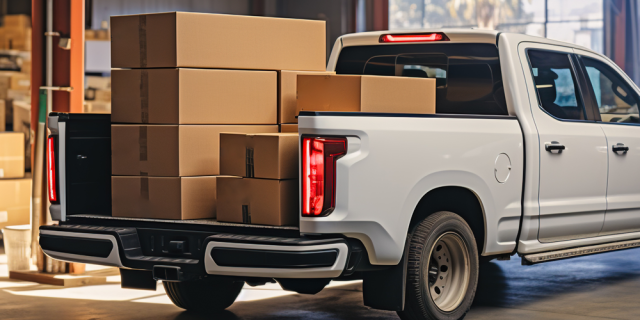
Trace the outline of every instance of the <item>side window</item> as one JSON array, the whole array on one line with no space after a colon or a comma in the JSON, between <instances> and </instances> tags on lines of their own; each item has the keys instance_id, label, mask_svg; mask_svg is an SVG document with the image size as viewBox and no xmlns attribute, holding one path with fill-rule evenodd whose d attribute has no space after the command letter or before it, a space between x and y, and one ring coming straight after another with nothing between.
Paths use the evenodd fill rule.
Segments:
<instances>
[{"instance_id":1,"label":"side window","mask_svg":"<svg viewBox=\"0 0 640 320\"><path fill-rule=\"evenodd\" d=\"M575 120L585 120L586 117L582 100L577 89L576 77L572 68L569 54L565 53L553 52L541 50L529 50L528 55L532 71L539 102L542 108L550 114L560 119Z\"/></svg>"},{"instance_id":2,"label":"side window","mask_svg":"<svg viewBox=\"0 0 640 320\"><path fill-rule=\"evenodd\" d=\"M582 56L581 58L587 72L589 80L595 96L600 114L603 122L636 123L640 123L638 105L638 96L623 78L614 70L604 63L594 59Z\"/></svg>"}]
</instances>

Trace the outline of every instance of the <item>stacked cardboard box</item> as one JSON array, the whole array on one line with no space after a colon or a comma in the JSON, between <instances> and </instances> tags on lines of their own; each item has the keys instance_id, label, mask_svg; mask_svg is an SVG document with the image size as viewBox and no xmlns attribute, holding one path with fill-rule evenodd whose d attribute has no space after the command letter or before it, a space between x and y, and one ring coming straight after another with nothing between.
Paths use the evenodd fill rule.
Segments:
<instances>
[{"instance_id":1,"label":"stacked cardboard box","mask_svg":"<svg viewBox=\"0 0 640 320\"><path fill-rule=\"evenodd\" d=\"M10 50L31 51L31 20L29 16L25 15L6 15L4 18L4 23L2 27L0 27L0 48L3 49Z\"/></svg>"},{"instance_id":2,"label":"stacked cardboard box","mask_svg":"<svg viewBox=\"0 0 640 320\"><path fill-rule=\"evenodd\" d=\"M240 134L222 133L220 144L220 169L222 174L233 176L222 178L218 181L217 197L218 201L218 221L271 225L297 225L298 218L298 133L257 134Z\"/></svg>"},{"instance_id":3,"label":"stacked cardboard box","mask_svg":"<svg viewBox=\"0 0 640 320\"><path fill-rule=\"evenodd\" d=\"M111 113L111 77L91 76L87 76L85 83L85 92L84 113Z\"/></svg>"},{"instance_id":4,"label":"stacked cardboard box","mask_svg":"<svg viewBox=\"0 0 640 320\"><path fill-rule=\"evenodd\" d=\"M31 179L25 176L25 155L24 134L17 132L0 132L0 227L11 225L16 225L29 224L30 218Z\"/></svg>"},{"instance_id":5,"label":"stacked cardboard box","mask_svg":"<svg viewBox=\"0 0 640 320\"><path fill-rule=\"evenodd\" d=\"M282 70L323 71L325 62L325 26L323 21L315 21L224 15L174 12L168 13L111 17L111 59L113 68L121 68L112 71L112 164L113 216L171 219L215 218L217 214L216 190L226 178L220 176L220 136L222 132L249 133L277 133L279 121L278 110L280 93L288 86L281 85ZM202 30L210 30L212 34L203 37ZM297 193L297 183L286 183L291 190L293 184Z\"/></svg>"}]
</instances>

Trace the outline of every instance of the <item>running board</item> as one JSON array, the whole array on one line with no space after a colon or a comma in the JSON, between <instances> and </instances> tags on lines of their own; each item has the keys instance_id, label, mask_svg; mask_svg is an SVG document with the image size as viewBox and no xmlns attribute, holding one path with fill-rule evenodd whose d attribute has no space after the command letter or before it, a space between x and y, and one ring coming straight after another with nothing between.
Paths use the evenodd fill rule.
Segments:
<instances>
[{"instance_id":1,"label":"running board","mask_svg":"<svg viewBox=\"0 0 640 320\"><path fill-rule=\"evenodd\" d=\"M522 265L532 265L552 261L565 259L582 256L621 250L640 247L640 239L632 240L582 247L553 251L531 254L522 256Z\"/></svg>"}]
</instances>

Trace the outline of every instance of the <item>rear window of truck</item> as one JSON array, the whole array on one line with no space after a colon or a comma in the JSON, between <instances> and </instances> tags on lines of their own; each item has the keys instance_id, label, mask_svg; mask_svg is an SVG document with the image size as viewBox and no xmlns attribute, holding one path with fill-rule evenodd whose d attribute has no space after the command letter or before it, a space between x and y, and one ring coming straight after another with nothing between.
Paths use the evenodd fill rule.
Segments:
<instances>
[{"instance_id":1,"label":"rear window of truck","mask_svg":"<svg viewBox=\"0 0 640 320\"><path fill-rule=\"evenodd\" d=\"M502 82L498 51L495 45L491 44L456 43L430 44L356 46L342 49L337 62L336 69L336 74L353 74L415 77L436 78L436 112L450 114L508 115Z\"/></svg>"}]
</instances>

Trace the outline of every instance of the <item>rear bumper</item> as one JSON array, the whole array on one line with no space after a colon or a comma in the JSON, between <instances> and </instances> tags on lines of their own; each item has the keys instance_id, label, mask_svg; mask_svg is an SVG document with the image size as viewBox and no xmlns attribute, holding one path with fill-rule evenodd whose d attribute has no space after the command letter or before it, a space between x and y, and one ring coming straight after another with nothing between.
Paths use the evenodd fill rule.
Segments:
<instances>
[{"instance_id":1,"label":"rear bumper","mask_svg":"<svg viewBox=\"0 0 640 320\"><path fill-rule=\"evenodd\" d=\"M63 261L87 263L124 268L153 271L159 267L179 268L181 274L192 275L215 275L254 278L335 278L340 276L347 266L351 251L347 240L343 238L322 239L266 237L223 234L218 233L209 235L201 245L199 256L157 256L145 255L140 241L137 228L104 227L77 225L66 225L62 226L44 226L40 228L40 244L43 250L48 256Z\"/></svg>"}]
</instances>

